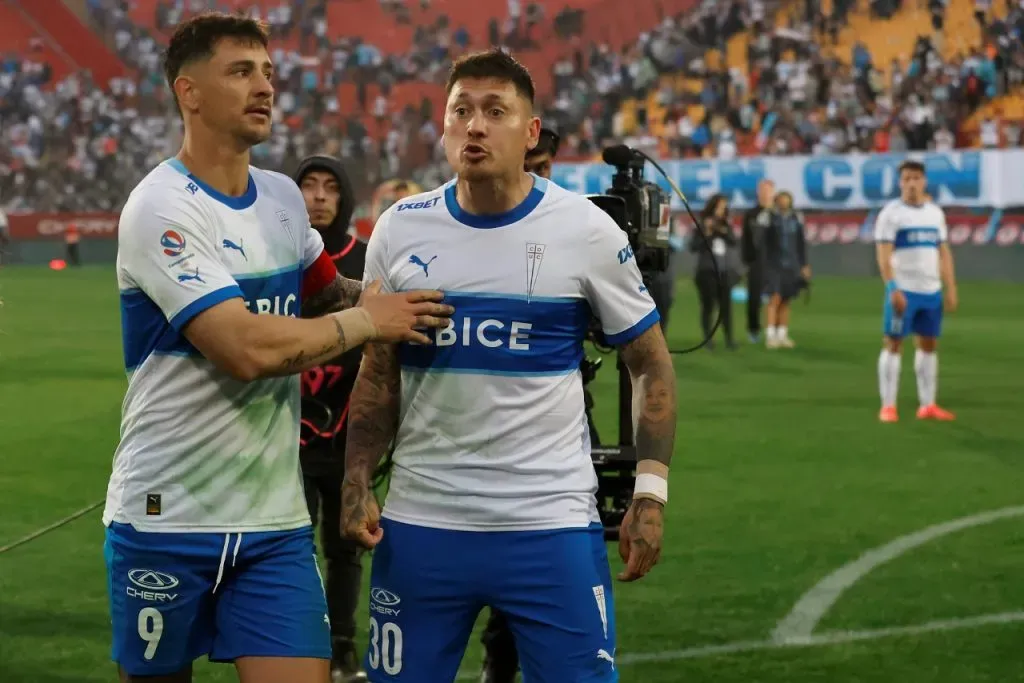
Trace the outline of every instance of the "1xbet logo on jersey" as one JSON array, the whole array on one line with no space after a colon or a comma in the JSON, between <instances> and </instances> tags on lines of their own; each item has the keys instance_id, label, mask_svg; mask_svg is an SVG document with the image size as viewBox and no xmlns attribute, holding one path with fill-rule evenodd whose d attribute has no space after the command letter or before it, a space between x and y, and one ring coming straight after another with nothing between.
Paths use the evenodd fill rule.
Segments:
<instances>
[{"instance_id":1,"label":"1xbet logo on jersey","mask_svg":"<svg viewBox=\"0 0 1024 683\"><path fill-rule=\"evenodd\" d=\"M186 242L184 236L173 230L167 230L162 235L160 241L164 254L170 257L175 257L181 255L184 251L186 247Z\"/></svg>"}]
</instances>

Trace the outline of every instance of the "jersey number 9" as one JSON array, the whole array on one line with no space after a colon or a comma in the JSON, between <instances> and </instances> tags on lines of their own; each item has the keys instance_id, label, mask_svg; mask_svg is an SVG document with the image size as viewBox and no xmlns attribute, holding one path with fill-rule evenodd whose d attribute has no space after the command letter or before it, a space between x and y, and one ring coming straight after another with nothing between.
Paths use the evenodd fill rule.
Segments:
<instances>
[{"instance_id":1,"label":"jersey number 9","mask_svg":"<svg viewBox=\"0 0 1024 683\"><path fill-rule=\"evenodd\" d=\"M145 660L150 661L154 657L163 632L164 623L162 615L158 610L152 607L145 607L139 611L137 624L139 637L148 644L143 655Z\"/></svg>"}]
</instances>

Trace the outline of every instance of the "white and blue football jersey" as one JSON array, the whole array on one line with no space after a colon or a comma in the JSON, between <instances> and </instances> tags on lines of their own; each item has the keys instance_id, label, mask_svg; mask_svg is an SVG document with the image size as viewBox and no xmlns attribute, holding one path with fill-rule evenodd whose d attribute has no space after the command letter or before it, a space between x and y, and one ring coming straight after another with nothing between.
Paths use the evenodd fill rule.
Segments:
<instances>
[{"instance_id":1,"label":"white and blue football jersey","mask_svg":"<svg viewBox=\"0 0 1024 683\"><path fill-rule=\"evenodd\" d=\"M930 294L940 291L942 286L940 270L939 245L948 239L947 226L943 210L936 204L929 201L917 206L910 205L899 199L888 203L877 216L875 227L875 241L893 244L893 249L891 261L894 279L898 288L908 292Z\"/></svg>"},{"instance_id":2,"label":"white and blue football jersey","mask_svg":"<svg viewBox=\"0 0 1024 683\"><path fill-rule=\"evenodd\" d=\"M122 409L121 437L114 458L103 521L128 523L140 531L197 532L236 532L293 529L309 524L298 461L300 393L298 376L240 382L216 368L181 333L186 324L204 310L232 298L242 298L253 313L298 317L303 296L322 288L336 273L318 233L310 227L303 197L291 178L251 167L245 195L228 197L199 181L176 159L157 166L131 193L119 220L117 272L121 308L123 349L128 386Z\"/></svg>"},{"instance_id":3,"label":"white and blue football jersey","mask_svg":"<svg viewBox=\"0 0 1024 683\"><path fill-rule=\"evenodd\" d=\"M368 244L365 280L382 280L384 290L439 289L456 309L449 327L434 331L434 345L399 345L402 394L393 473L383 515L400 522L457 530L524 530L584 527L596 519L596 478L592 463L579 366L589 320L596 314L610 343L623 344L640 335L660 320L653 301L645 287L625 234L605 212L584 198L535 176L533 189L519 207L500 215L478 216L465 213L456 202L454 181L434 191L406 198L381 215Z\"/></svg>"}]
</instances>

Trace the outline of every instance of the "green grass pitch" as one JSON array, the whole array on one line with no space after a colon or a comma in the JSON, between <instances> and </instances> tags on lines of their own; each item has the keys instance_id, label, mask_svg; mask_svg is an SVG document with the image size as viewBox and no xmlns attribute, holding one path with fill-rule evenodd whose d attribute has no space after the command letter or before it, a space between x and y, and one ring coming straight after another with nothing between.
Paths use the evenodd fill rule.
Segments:
<instances>
[{"instance_id":1,"label":"green grass pitch","mask_svg":"<svg viewBox=\"0 0 1024 683\"><path fill-rule=\"evenodd\" d=\"M703 681L746 683L1023 681L1024 518L1016 515L946 535L894 557L856 581L841 594L814 631L827 637L809 646L775 647L765 640L803 594L833 571L879 545L938 523L1024 503L1024 298L1019 285L968 283L961 285L961 312L947 317L940 355L939 401L959 415L955 424L919 423L913 417L916 399L911 350L904 355L899 425L879 425L875 367L880 339L880 283L873 281L821 279L808 306L796 301L792 332L800 347L772 352L746 344L736 353L702 351L675 359L679 382L679 421L663 559L650 576L634 584L617 584L618 666L623 682L652 683ZM102 498L116 440L125 379L120 362L120 328L115 279L109 267L55 272L5 267L0 278L0 547ZM0 681L7 683L113 682L99 512L95 512L0 557ZM676 347L692 344L696 336L695 298L687 280L681 281L669 342ZM608 362L596 381L599 425L615 425L615 363ZM201 681L234 681L232 668L201 663L196 678ZM463 667L464 677L478 670L481 650L474 635ZM926 631L878 631L953 620ZM997 624L962 620L991 614L1011 614ZM827 636L843 631L869 631L861 640ZM622 566L613 551L613 572Z\"/></svg>"}]
</instances>

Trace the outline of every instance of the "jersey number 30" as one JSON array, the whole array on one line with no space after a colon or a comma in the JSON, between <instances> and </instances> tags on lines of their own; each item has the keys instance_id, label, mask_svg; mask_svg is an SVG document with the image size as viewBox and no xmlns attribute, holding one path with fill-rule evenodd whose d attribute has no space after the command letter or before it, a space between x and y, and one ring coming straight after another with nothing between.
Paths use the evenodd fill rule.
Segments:
<instances>
[{"instance_id":1,"label":"jersey number 30","mask_svg":"<svg viewBox=\"0 0 1024 683\"><path fill-rule=\"evenodd\" d=\"M397 624L390 622L385 622L382 627L374 616L370 618L370 646L368 659L370 668L376 670L381 667L387 675L398 675L402 669L402 652L403 644L402 631Z\"/></svg>"}]
</instances>

